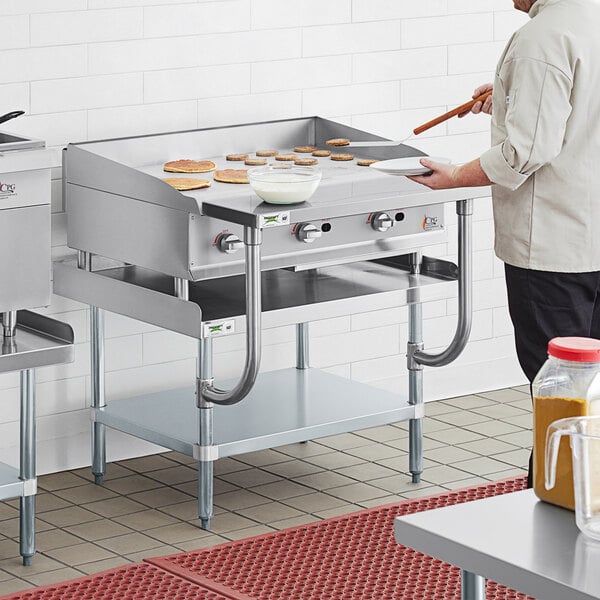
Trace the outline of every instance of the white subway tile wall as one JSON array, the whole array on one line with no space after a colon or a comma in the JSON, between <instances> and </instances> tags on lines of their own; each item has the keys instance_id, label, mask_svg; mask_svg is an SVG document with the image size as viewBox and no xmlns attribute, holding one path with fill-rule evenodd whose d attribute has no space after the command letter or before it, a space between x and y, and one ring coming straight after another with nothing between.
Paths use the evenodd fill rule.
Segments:
<instances>
[{"instance_id":1,"label":"white subway tile wall","mask_svg":"<svg viewBox=\"0 0 600 600\"><path fill-rule=\"evenodd\" d=\"M21 109L28 114L1 126L5 130L43 138L53 147L76 141L320 114L392 138L404 137L417 125L468 99L476 86L492 80L496 61L511 33L528 19L507 0L305 0L299 3L262 0L5 0L0 3L0 113ZM510 321L507 314L502 263L494 256L491 202L486 198L475 205L474 321L470 344L456 363L442 369L426 369L425 393L428 400L522 383L523 379L515 358ZM74 364L38 369L38 438L44 455L39 467L45 472L89 463L88 413L89 395L89 318L84 305L57 296L44 312L71 323L77 336ZM407 309L401 308L348 316L311 327L312 363L328 371L401 392L406 390L405 356ZM108 400L193 384L196 345L192 339L109 313L106 320ZM471 117L446 123L409 143L431 154L450 156L456 162L472 159L489 145L488 116ZM0 459L15 460L18 435L18 375L0 375ZM424 305L426 347L443 348L453 335L456 316L455 299ZM263 368L269 370L294 364L294 327L265 331ZM234 335L216 343L215 376L238 377L243 361L243 337ZM56 259L67 255L60 171L53 172L53 254ZM447 208L449 242L427 249L431 254L456 260L456 222L453 205ZM118 443L109 453L118 459L153 449L118 435Z\"/></svg>"}]
</instances>

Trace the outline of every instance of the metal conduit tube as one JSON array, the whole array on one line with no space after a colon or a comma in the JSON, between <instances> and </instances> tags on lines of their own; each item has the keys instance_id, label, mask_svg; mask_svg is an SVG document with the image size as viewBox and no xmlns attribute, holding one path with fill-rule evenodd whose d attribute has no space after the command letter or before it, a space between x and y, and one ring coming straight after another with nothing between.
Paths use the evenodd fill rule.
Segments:
<instances>
[{"instance_id":1,"label":"metal conduit tube","mask_svg":"<svg viewBox=\"0 0 600 600\"><path fill-rule=\"evenodd\" d=\"M214 386L212 379L198 379L199 396L206 401L222 405L232 405L238 403L251 391L259 371L261 356L261 291L260 248L262 241L262 230L245 226L244 231L245 257L245 268L246 278L245 282L246 304L246 359L242 375L237 385L231 391L222 390Z\"/></svg>"},{"instance_id":2,"label":"metal conduit tube","mask_svg":"<svg viewBox=\"0 0 600 600\"><path fill-rule=\"evenodd\" d=\"M419 364L427 366L444 366L450 363L458 357L466 345L470 334L472 321L472 223L473 201L469 199L456 201L456 210L458 217L458 266L459 270L458 289L458 319L457 328L453 339L445 350L437 354L429 354L420 349L415 350L412 358Z\"/></svg>"}]
</instances>

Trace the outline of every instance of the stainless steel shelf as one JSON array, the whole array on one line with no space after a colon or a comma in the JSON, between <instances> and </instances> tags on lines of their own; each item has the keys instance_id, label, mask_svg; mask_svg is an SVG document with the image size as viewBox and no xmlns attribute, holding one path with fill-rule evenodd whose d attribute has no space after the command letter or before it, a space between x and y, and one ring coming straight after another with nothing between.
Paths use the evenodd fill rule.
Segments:
<instances>
[{"instance_id":1,"label":"stainless steel shelf","mask_svg":"<svg viewBox=\"0 0 600 600\"><path fill-rule=\"evenodd\" d=\"M3 463L0 463L0 500L4 500L19 497L24 495L24 482L19 477L19 470Z\"/></svg>"},{"instance_id":2,"label":"stainless steel shelf","mask_svg":"<svg viewBox=\"0 0 600 600\"><path fill-rule=\"evenodd\" d=\"M262 320L264 329L306 321L312 321L406 305L410 303L432 301L454 297L456 293L456 266L446 261L437 261L430 270L415 276L404 270L400 264L392 265L394 257L382 262L364 261L303 271L280 269L262 272L263 305ZM232 276L189 283L189 302L174 297L173 278L138 266L130 266L91 272L77 269L73 262L55 263L54 293L197 338L203 337L202 323L234 319L236 332L245 331L245 307L244 276Z\"/></svg>"},{"instance_id":3,"label":"stainless steel shelf","mask_svg":"<svg viewBox=\"0 0 600 600\"><path fill-rule=\"evenodd\" d=\"M0 350L0 373L29 369L73 361L73 331L69 325L31 311L23 310L17 312L17 327L16 334L13 339L9 341L5 337Z\"/></svg>"},{"instance_id":4,"label":"stainless steel shelf","mask_svg":"<svg viewBox=\"0 0 600 600\"><path fill-rule=\"evenodd\" d=\"M415 407L396 394L314 369L301 370L293 368L260 374L252 391L242 402L233 406L214 406L214 430L213 459L234 455L405 420L415 417ZM198 440L198 411L193 388L185 388L111 402L103 409L93 409L95 420L113 428L193 457ZM230 386L233 382L225 382L224 386Z\"/></svg>"}]
</instances>

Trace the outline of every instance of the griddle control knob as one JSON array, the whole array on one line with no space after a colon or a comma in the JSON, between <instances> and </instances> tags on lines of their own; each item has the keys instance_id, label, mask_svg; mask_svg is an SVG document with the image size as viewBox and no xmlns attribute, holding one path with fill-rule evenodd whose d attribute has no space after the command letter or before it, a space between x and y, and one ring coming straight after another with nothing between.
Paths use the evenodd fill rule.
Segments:
<instances>
[{"instance_id":1,"label":"griddle control knob","mask_svg":"<svg viewBox=\"0 0 600 600\"><path fill-rule=\"evenodd\" d=\"M218 248L223 252L229 254L235 253L240 249L244 247L244 243L239 237L234 234L223 233L218 237L217 244Z\"/></svg>"},{"instance_id":2,"label":"griddle control knob","mask_svg":"<svg viewBox=\"0 0 600 600\"><path fill-rule=\"evenodd\" d=\"M296 231L296 235L299 241L307 243L311 243L322 236L322 231L315 225L311 223L303 223L298 226Z\"/></svg>"},{"instance_id":3,"label":"griddle control knob","mask_svg":"<svg viewBox=\"0 0 600 600\"><path fill-rule=\"evenodd\" d=\"M390 229L394 224L393 220L387 213L383 212L377 212L372 216L371 221L371 226L375 231L384 232Z\"/></svg>"}]
</instances>

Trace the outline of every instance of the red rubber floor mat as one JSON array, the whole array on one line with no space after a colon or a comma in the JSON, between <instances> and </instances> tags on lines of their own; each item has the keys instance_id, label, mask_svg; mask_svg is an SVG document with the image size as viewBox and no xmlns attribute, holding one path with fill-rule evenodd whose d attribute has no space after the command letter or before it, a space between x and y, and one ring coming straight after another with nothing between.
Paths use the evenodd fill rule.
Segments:
<instances>
[{"instance_id":1,"label":"red rubber floor mat","mask_svg":"<svg viewBox=\"0 0 600 600\"><path fill-rule=\"evenodd\" d=\"M460 600L460 570L454 567L396 543L393 536L393 518L398 516L526 489L526 478L521 477L423 498L400 502L314 523L196 551L146 560L172 573L216 590L226 590L234 598L251 598L255 600ZM487 583L487 600L534 600L527 596L492 582Z\"/></svg>"},{"instance_id":2,"label":"red rubber floor mat","mask_svg":"<svg viewBox=\"0 0 600 600\"><path fill-rule=\"evenodd\" d=\"M203 587L151 565L142 563L130 565L68 581L23 591L6 596L1 596L2 600L230 600L239 598L239 595L227 596Z\"/></svg>"}]
</instances>

